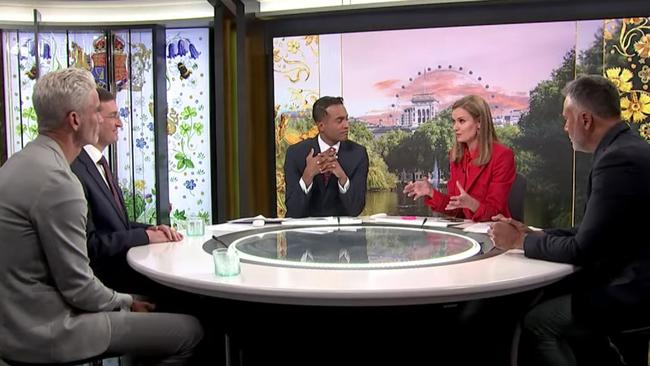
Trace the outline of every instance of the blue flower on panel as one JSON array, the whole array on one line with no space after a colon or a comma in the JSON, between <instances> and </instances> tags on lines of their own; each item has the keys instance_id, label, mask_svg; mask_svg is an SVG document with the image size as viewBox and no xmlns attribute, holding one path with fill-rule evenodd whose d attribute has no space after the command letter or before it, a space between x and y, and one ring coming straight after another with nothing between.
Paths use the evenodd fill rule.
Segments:
<instances>
[{"instance_id":1,"label":"blue flower on panel","mask_svg":"<svg viewBox=\"0 0 650 366\"><path fill-rule=\"evenodd\" d=\"M44 41L40 41L42 42L39 42L41 50L40 54L43 59L49 60L52 58L51 53L51 47L49 43ZM31 39L29 39L24 43L24 47L28 50L29 55L34 56L36 55L36 46L35 42Z\"/></svg>"},{"instance_id":2,"label":"blue flower on panel","mask_svg":"<svg viewBox=\"0 0 650 366\"><path fill-rule=\"evenodd\" d=\"M137 138L136 141L136 147L142 149L146 147L147 145L147 144L144 138Z\"/></svg>"},{"instance_id":3,"label":"blue flower on panel","mask_svg":"<svg viewBox=\"0 0 650 366\"><path fill-rule=\"evenodd\" d=\"M28 51L29 55L34 56L36 55L36 49L34 41L32 39L28 39L25 44L26 47Z\"/></svg>"},{"instance_id":4,"label":"blue flower on panel","mask_svg":"<svg viewBox=\"0 0 650 366\"><path fill-rule=\"evenodd\" d=\"M188 42L188 41L184 39L180 39L178 42L178 50L177 55L181 56L185 56L187 54Z\"/></svg>"},{"instance_id":5,"label":"blue flower on panel","mask_svg":"<svg viewBox=\"0 0 650 366\"><path fill-rule=\"evenodd\" d=\"M193 59L197 59L201 53L200 53L192 43L190 43L189 48L190 53L190 57Z\"/></svg>"},{"instance_id":6,"label":"blue flower on panel","mask_svg":"<svg viewBox=\"0 0 650 366\"><path fill-rule=\"evenodd\" d=\"M154 126L153 122L150 122L147 126L150 131L153 131L154 130Z\"/></svg>"},{"instance_id":7,"label":"blue flower on panel","mask_svg":"<svg viewBox=\"0 0 650 366\"><path fill-rule=\"evenodd\" d=\"M50 45L47 43L46 42L43 46L43 51L42 55L43 59L47 59L47 60L51 59L51 52Z\"/></svg>"},{"instance_id":8,"label":"blue flower on panel","mask_svg":"<svg viewBox=\"0 0 650 366\"><path fill-rule=\"evenodd\" d=\"M128 108L124 107L123 107L119 109L119 116L124 119L128 118L129 114L129 112Z\"/></svg>"},{"instance_id":9,"label":"blue flower on panel","mask_svg":"<svg viewBox=\"0 0 650 366\"><path fill-rule=\"evenodd\" d=\"M171 59L177 56L177 53L176 46L173 42L168 45L168 58Z\"/></svg>"},{"instance_id":10,"label":"blue flower on panel","mask_svg":"<svg viewBox=\"0 0 650 366\"><path fill-rule=\"evenodd\" d=\"M185 180L185 187L189 190L191 191L192 190L196 187L196 184L194 180L195 179Z\"/></svg>"}]
</instances>

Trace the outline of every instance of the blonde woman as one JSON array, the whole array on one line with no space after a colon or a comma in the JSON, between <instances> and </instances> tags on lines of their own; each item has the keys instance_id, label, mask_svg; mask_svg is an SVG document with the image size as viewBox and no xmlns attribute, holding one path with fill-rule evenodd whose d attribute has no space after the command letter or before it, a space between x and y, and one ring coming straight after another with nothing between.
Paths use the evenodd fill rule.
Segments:
<instances>
[{"instance_id":1,"label":"blonde woman","mask_svg":"<svg viewBox=\"0 0 650 366\"><path fill-rule=\"evenodd\" d=\"M506 217L511 217L508 206L508 198L516 173L513 151L499 143L495 131L489 106L481 96L469 95L455 102L452 106L452 115L455 143L450 153L450 176L446 194L435 189L426 179L410 183L404 189L404 193L415 200L425 196L425 202L432 210L477 221L489 221L491 217L500 214Z\"/></svg>"}]
</instances>

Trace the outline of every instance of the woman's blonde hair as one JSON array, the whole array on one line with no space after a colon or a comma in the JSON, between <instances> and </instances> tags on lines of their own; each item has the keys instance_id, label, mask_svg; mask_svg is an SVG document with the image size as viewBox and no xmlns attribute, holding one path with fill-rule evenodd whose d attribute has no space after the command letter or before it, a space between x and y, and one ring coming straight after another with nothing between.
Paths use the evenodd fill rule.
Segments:
<instances>
[{"instance_id":1,"label":"woman's blonde hair","mask_svg":"<svg viewBox=\"0 0 650 366\"><path fill-rule=\"evenodd\" d=\"M498 141L488 103L482 97L475 95L468 95L454 102L452 106L452 110L459 108L466 110L479 124L480 128L478 130L479 154L473 162L477 165L486 165L490 160L492 152L493 142ZM450 152L450 160L456 163L460 163L464 155L466 145L456 141Z\"/></svg>"}]
</instances>

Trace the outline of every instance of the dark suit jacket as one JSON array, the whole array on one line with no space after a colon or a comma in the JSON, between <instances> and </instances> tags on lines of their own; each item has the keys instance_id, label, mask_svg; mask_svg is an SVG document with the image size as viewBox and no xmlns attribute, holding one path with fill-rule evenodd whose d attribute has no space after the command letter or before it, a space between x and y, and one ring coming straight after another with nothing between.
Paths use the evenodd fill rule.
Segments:
<instances>
[{"instance_id":1,"label":"dark suit jacket","mask_svg":"<svg viewBox=\"0 0 650 366\"><path fill-rule=\"evenodd\" d=\"M98 171L97 167L86 151L83 149L71 166L72 170L78 177L83 187L88 204L87 237L88 254L91 261L91 265L97 276L104 282L118 288L122 287L114 281L112 277L117 276L126 269L130 273L129 267L126 261L126 254L131 247L148 244L149 240L145 230L149 225L128 221L127 213L117 206L109 188ZM124 200L121 192L118 194L124 208Z\"/></svg>"},{"instance_id":2,"label":"dark suit jacket","mask_svg":"<svg viewBox=\"0 0 650 366\"><path fill-rule=\"evenodd\" d=\"M647 212L650 205L650 145L642 140L623 122L610 129L594 153L592 169L589 177L585 215L580 225L572 230L549 230L544 233L528 235L523 246L527 257L574 264L582 267L579 284L574 291L573 300L573 312L577 319L596 323L609 328L620 328L646 322L650 319L647 309L650 304L650 241L647 230L648 224Z\"/></svg>"},{"instance_id":3,"label":"dark suit jacket","mask_svg":"<svg viewBox=\"0 0 650 366\"><path fill-rule=\"evenodd\" d=\"M311 256L306 261L318 263L346 263L346 259L353 264L364 263L368 263L367 244L366 236L363 230L359 232L343 230L333 230L329 232L318 233L317 227L315 233L296 231L286 231L287 254L286 258L293 261L301 261L306 254L310 252ZM347 253L348 257L342 257L343 252Z\"/></svg>"},{"instance_id":4,"label":"dark suit jacket","mask_svg":"<svg viewBox=\"0 0 650 366\"><path fill-rule=\"evenodd\" d=\"M369 163L368 155L364 147L352 141L341 141L337 154L339 163L351 182L346 194L341 194L338 187L338 181L335 176L331 176L326 187L322 173L315 176L309 193L305 194L299 183L306 165L306 157L312 147L315 153L321 153L317 137L289 146L286 154L284 168L286 192L285 202L287 210L286 217L351 216L358 216L365 206L365 201Z\"/></svg>"}]
</instances>

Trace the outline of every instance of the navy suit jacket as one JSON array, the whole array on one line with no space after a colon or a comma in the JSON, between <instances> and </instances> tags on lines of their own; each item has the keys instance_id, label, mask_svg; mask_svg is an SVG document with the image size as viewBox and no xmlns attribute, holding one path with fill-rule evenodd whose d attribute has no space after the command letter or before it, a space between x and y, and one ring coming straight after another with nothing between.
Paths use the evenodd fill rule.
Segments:
<instances>
[{"instance_id":1,"label":"navy suit jacket","mask_svg":"<svg viewBox=\"0 0 650 366\"><path fill-rule=\"evenodd\" d=\"M83 187L88 204L87 239L88 255L91 261L91 266L99 278L106 282L112 282L107 280L108 273L118 271L117 267L126 267L126 254L131 247L148 244L149 240L145 230L149 225L129 221L125 210L118 208L108 186L103 179L94 163L86 151L82 149L80 154L70 166L79 179ZM125 206L121 190L118 195L124 208Z\"/></svg>"},{"instance_id":2,"label":"navy suit jacket","mask_svg":"<svg viewBox=\"0 0 650 366\"><path fill-rule=\"evenodd\" d=\"M341 194L338 187L338 181L335 176L331 176L326 187L322 173L316 175L312 182L312 187L308 194L304 193L299 183L305 168L307 155L312 147L317 155L320 151L317 137L299 142L289 147L286 154L284 167L286 194L285 201L287 210L286 217L349 216L358 216L365 206L365 201L369 163L366 148L350 140L341 141L337 154L339 163L351 182L346 194Z\"/></svg>"},{"instance_id":3,"label":"navy suit jacket","mask_svg":"<svg viewBox=\"0 0 650 366\"><path fill-rule=\"evenodd\" d=\"M584 218L578 227L568 230L548 230L543 233L528 234L524 243L525 256L533 258L574 264L583 267L578 274L579 284L573 291L573 312L576 318L613 329L629 327L650 321L650 315L647 310L650 305L650 240L647 229L648 225L647 211L650 206L650 145L637 136L626 124L620 123L610 129L601 141L594 154L592 167L588 183L586 208Z\"/></svg>"}]
</instances>

